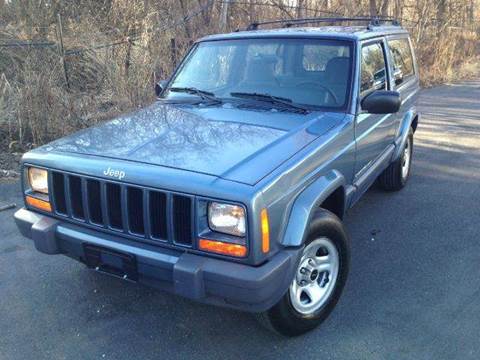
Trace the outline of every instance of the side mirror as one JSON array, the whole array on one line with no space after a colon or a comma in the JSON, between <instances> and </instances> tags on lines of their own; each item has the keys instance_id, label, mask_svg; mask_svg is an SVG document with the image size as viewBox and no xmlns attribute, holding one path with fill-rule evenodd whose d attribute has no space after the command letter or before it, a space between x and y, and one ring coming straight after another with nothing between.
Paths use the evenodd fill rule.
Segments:
<instances>
[{"instance_id":1,"label":"side mirror","mask_svg":"<svg viewBox=\"0 0 480 360\"><path fill-rule=\"evenodd\" d=\"M158 82L155 84L155 93L158 98L164 90L167 84L167 81L163 80Z\"/></svg>"},{"instance_id":2,"label":"side mirror","mask_svg":"<svg viewBox=\"0 0 480 360\"><path fill-rule=\"evenodd\" d=\"M387 114L394 113L398 112L401 104L401 98L399 93L395 91L376 90L362 99L361 104L361 108L367 112L373 114Z\"/></svg>"}]
</instances>

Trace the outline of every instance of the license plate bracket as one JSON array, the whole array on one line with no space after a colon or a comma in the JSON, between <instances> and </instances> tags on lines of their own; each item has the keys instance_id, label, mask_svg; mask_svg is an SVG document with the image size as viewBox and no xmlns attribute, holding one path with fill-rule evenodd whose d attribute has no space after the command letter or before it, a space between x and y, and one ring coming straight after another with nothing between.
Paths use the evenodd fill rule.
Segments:
<instances>
[{"instance_id":1,"label":"license plate bracket","mask_svg":"<svg viewBox=\"0 0 480 360\"><path fill-rule=\"evenodd\" d=\"M89 244L83 244L86 265L91 269L130 281L134 282L138 281L138 275L136 257L132 254L121 252L107 248Z\"/></svg>"}]
</instances>

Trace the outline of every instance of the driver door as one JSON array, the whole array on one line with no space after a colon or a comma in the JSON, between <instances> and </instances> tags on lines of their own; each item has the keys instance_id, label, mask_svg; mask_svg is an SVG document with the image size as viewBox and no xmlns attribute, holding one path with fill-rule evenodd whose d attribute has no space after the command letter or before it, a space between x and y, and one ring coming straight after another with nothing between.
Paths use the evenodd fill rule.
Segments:
<instances>
[{"instance_id":1,"label":"driver door","mask_svg":"<svg viewBox=\"0 0 480 360\"><path fill-rule=\"evenodd\" d=\"M394 118L391 114L369 114L362 111L359 106L356 119L355 128L355 133L357 146L355 170L355 181L357 182L364 175L368 173L371 168L377 165L376 160L381 158L382 154L388 150L389 145L393 144ZM390 90L384 40L380 40L370 41L363 44L360 51L360 62L361 66L359 84L359 105L363 98L377 90Z\"/></svg>"}]
</instances>

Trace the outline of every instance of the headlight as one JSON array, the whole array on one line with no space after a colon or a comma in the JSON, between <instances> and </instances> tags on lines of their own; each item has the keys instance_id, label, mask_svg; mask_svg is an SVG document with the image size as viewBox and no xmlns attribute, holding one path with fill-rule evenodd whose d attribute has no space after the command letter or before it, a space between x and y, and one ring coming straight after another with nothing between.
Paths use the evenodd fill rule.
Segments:
<instances>
[{"instance_id":1,"label":"headlight","mask_svg":"<svg viewBox=\"0 0 480 360\"><path fill-rule=\"evenodd\" d=\"M218 232L241 237L245 237L245 212L243 207L235 205L218 203L216 202L210 202L208 209L208 219L211 230Z\"/></svg>"},{"instance_id":2,"label":"headlight","mask_svg":"<svg viewBox=\"0 0 480 360\"><path fill-rule=\"evenodd\" d=\"M48 194L48 174L47 170L32 167L28 169L28 176L29 184L32 190L38 192L46 194Z\"/></svg>"}]
</instances>

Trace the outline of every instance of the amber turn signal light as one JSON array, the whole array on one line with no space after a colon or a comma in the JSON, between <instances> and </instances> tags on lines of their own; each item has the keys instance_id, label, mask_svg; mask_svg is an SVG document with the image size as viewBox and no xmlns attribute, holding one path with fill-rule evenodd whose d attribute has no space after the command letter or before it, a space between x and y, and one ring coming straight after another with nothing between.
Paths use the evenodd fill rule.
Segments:
<instances>
[{"instance_id":1,"label":"amber turn signal light","mask_svg":"<svg viewBox=\"0 0 480 360\"><path fill-rule=\"evenodd\" d=\"M270 249L269 225L268 213L266 209L263 209L260 214L261 220L262 241L262 252L264 253L268 253Z\"/></svg>"},{"instance_id":2,"label":"amber turn signal light","mask_svg":"<svg viewBox=\"0 0 480 360\"><path fill-rule=\"evenodd\" d=\"M205 239L199 239L199 247L201 250L219 254L232 256L237 257L245 257L247 253L247 249L245 245L234 244L217 241Z\"/></svg>"},{"instance_id":3,"label":"amber turn signal light","mask_svg":"<svg viewBox=\"0 0 480 360\"><path fill-rule=\"evenodd\" d=\"M52 211L51 204L47 201L46 201L32 197L33 196L26 196L26 202L29 206L45 211L50 212Z\"/></svg>"}]
</instances>

